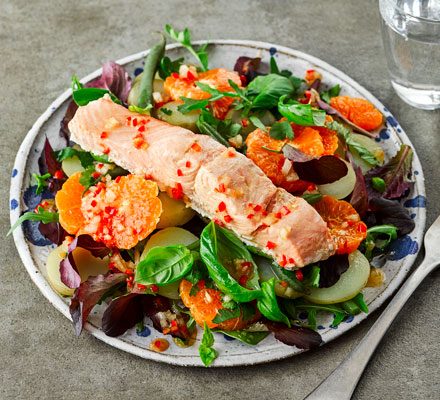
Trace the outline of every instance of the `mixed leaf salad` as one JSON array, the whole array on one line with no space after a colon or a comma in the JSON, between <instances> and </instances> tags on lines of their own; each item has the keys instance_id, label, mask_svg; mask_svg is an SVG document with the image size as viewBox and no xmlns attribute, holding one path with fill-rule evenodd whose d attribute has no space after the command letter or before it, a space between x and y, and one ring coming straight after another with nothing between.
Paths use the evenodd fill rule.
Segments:
<instances>
[{"instance_id":1,"label":"mixed leaf salad","mask_svg":"<svg viewBox=\"0 0 440 400\"><path fill-rule=\"evenodd\" d=\"M34 210L24 213L11 230L26 220L36 223L41 234L57 246L48 257L46 274L53 288L62 295L71 297L70 310L76 333L80 334L94 305L107 304L102 320L102 329L108 336L120 336L133 327L142 332L145 318L150 319L155 329L172 337L176 344L183 347L194 345L198 327L204 329L198 352L204 364L209 366L218 355L213 332L219 332L250 345L256 345L270 334L287 345L309 350L322 344L317 319L319 313L333 314L333 328L355 314L369 312L361 291L366 286L380 285L384 279L383 271L370 266L370 260L385 261L390 242L414 229L414 223L399 201L411 187L412 149L405 145L387 162L383 149L375 139L383 123L383 115L368 101L341 95L341 86L328 87L318 70L309 70L299 77L279 66L274 55L267 66L260 58L239 57L232 72L223 68L209 69L208 45L193 47L189 30L178 31L167 25L164 36L146 57L143 71L133 78L118 64L111 62L104 64L101 77L84 85L74 76L72 80L72 100L61 124L60 133L67 145L55 151L47 139L40 160L40 174L33 174L35 192L43 198ZM335 244L336 254L325 260L293 270L284 268L288 260L277 260L246 244L220 221L204 219L186 206L179 191L155 193L151 185L113 163L107 156L87 152L71 141L68 124L78 108L105 96L135 112L147 114L202 135L208 135L227 147L233 147L251 159L275 184L311 203L327 224ZM77 216L88 212L84 205L103 201L102 194L114 196L115 207L105 207L102 214L110 220L125 206L135 223L117 230L97 233ZM183 45L189 52L189 58L170 59L165 53L166 37ZM149 348L156 351L165 351L169 342L154 340Z\"/></svg>"}]
</instances>

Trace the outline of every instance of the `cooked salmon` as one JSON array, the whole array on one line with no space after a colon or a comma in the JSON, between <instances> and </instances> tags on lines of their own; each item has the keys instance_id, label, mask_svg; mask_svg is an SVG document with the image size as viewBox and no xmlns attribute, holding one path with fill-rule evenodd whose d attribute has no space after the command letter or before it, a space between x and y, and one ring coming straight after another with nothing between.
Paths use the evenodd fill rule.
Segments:
<instances>
[{"instance_id":1,"label":"cooked salmon","mask_svg":"<svg viewBox=\"0 0 440 400\"><path fill-rule=\"evenodd\" d=\"M109 159L134 174L145 175L157 182L159 188L177 198L181 198L191 207L201 214L231 229L247 243L254 245L272 256L285 268L294 269L329 257L335 250L326 224L312 206L304 200L276 187L266 175L248 158L231 148L226 148L213 139L144 115L134 113L104 97L78 109L69 126L73 140L85 150L108 155Z\"/></svg>"}]
</instances>

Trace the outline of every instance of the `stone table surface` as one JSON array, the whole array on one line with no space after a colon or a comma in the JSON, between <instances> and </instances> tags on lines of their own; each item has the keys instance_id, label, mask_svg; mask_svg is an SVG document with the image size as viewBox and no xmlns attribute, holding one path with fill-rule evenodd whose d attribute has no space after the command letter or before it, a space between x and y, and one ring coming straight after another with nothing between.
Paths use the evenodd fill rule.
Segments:
<instances>
[{"instance_id":1,"label":"stone table surface","mask_svg":"<svg viewBox=\"0 0 440 400\"><path fill-rule=\"evenodd\" d=\"M428 225L440 212L440 111L432 112L416 110L403 103L393 91L388 78L379 27L379 15L376 1L315 0L301 1L121 1L1 0L0 5L0 136L0 158L4 171L0 185L2 204L0 225L2 237L0 279L0 399L105 399L112 398L185 399L204 398L223 399L301 399L335 368L362 337L377 316L373 314L368 320L338 339L318 350L282 361L259 366L222 369L181 368L144 360L107 346L86 333L76 339L69 321L51 306L31 281L20 260L11 237L4 238L9 226L8 192L14 157L24 136L41 113L68 85L72 73L83 76L99 67L102 61L119 58L146 49L154 40L148 32L161 30L165 23L170 22L179 27L190 27L195 38L230 38L268 41L301 50L323 59L349 75L383 101L398 119L412 141L422 161L426 178L428 203ZM354 399L437 399L439 395L439 351L440 308L438 284L439 272L434 272L416 291L379 347L354 394Z\"/></svg>"}]
</instances>

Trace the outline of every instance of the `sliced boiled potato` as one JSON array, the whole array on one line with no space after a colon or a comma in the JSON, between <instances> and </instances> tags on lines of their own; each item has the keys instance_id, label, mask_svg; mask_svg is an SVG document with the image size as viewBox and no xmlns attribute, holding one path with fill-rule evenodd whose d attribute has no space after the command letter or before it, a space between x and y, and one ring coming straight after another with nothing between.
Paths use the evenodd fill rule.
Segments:
<instances>
[{"instance_id":1,"label":"sliced boiled potato","mask_svg":"<svg viewBox=\"0 0 440 400\"><path fill-rule=\"evenodd\" d=\"M273 125L276 121L276 119L270 111L266 110L256 113L250 113L249 116L256 115L261 121L265 126L269 126ZM232 109L227 112L226 119L232 119L232 122L242 124L242 119L243 119L241 110L234 110ZM248 125L244 126L241 131L241 134L245 137L251 132L258 128L248 119Z\"/></svg>"},{"instance_id":2,"label":"sliced boiled potato","mask_svg":"<svg viewBox=\"0 0 440 400\"><path fill-rule=\"evenodd\" d=\"M354 133L352 135L353 139L372 153L378 160L382 164L383 164L385 156L384 150L382 148L375 140L363 135ZM352 153L355 163L361 168L363 173L364 173L373 168L373 166L362 159L357 152L353 150Z\"/></svg>"},{"instance_id":3,"label":"sliced boiled potato","mask_svg":"<svg viewBox=\"0 0 440 400\"><path fill-rule=\"evenodd\" d=\"M182 244L183 245L188 245L198 240L198 237L183 228L175 227L170 227L161 230L151 236L147 243L141 256L141 260L145 258L150 249L157 246L166 246ZM158 292L159 294L172 299L179 299L179 288L180 280L168 285L160 286Z\"/></svg>"},{"instance_id":4,"label":"sliced boiled potato","mask_svg":"<svg viewBox=\"0 0 440 400\"><path fill-rule=\"evenodd\" d=\"M89 251L82 248L76 248L73 253L74 260L81 278L81 281L85 281L90 276L95 276L101 274L105 274L108 270L108 265L109 261L108 257L102 259L94 257ZM59 267L60 263L65 256L67 249L65 245L61 245L52 250L47 259L46 264L46 269L48 280L53 289L63 296L72 296L74 292L74 289L69 288L61 282Z\"/></svg>"},{"instance_id":5,"label":"sliced boiled potato","mask_svg":"<svg viewBox=\"0 0 440 400\"><path fill-rule=\"evenodd\" d=\"M186 206L184 202L180 200L176 200L172 198L165 192L161 192L159 195L159 199L161 200L162 204L162 212L157 228L161 229L169 227L173 227L183 225L193 218L196 212L190 208Z\"/></svg>"},{"instance_id":6,"label":"sliced boiled potato","mask_svg":"<svg viewBox=\"0 0 440 400\"><path fill-rule=\"evenodd\" d=\"M135 77L132 83L132 86L128 96L127 103L130 105L134 104L137 100L139 96L140 90L140 85L143 73L141 73ZM160 77L158 74L156 74L153 83L153 91L156 92L163 93L163 88L164 82Z\"/></svg>"},{"instance_id":7,"label":"sliced boiled potato","mask_svg":"<svg viewBox=\"0 0 440 400\"><path fill-rule=\"evenodd\" d=\"M178 106L183 103L180 101L173 101L167 103L162 107L157 110L157 114L158 118L173 125L180 126L195 132L199 132L198 131L196 124L198 118L200 114L200 110L196 110L183 114L178 110Z\"/></svg>"},{"instance_id":8,"label":"sliced boiled potato","mask_svg":"<svg viewBox=\"0 0 440 400\"><path fill-rule=\"evenodd\" d=\"M353 168L351 164L344 160L341 160L346 163L348 170L346 175L340 179L334 182L327 184L322 185L318 185L318 189L321 194L325 195L329 195L338 199L342 199L349 195L353 190L356 183L356 175Z\"/></svg>"},{"instance_id":9,"label":"sliced boiled potato","mask_svg":"<svg viewBox=\"0 0 440 400\"><path fill-rule=\"evenodd\" d=\"M356 296L366 285L370 274L370 265L367 259L360 251L357 250L349 255L349 267L346 272L343 273L335 285L327 288L312 288L309 294L305 295L304 298L309 301L319 304L333 304L349 300Z\"/></svg>"},{"instance_id":10,"label":"sliced boiled potato","mask_svg":"<svg viewBox=\"0 0 440 400\"><path fill-rule=\"evenodd\" d=\"M68 158L62 161L62 169L67 176L69 177L75 173L78 172L83 172L84 170L78 157L74 156L75 157Z\"/></svg>"}]
</instances>

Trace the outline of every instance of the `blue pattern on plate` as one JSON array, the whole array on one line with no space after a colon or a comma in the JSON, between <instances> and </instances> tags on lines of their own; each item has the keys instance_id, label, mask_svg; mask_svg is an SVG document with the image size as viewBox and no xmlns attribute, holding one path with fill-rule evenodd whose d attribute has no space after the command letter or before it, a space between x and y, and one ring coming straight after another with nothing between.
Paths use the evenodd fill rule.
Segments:
<instances>
[{"instance_id":1,"label":"blue pattern on plate","mask_svg":"<svg viewBox=\"0 0 440 400\"><path fill-rule=\"evenodd\" d=\"M18 173L17 169L14 168L12 171L11 177L14 178L17 174Z\"/></svg>"},{"instance_id":2,"label":"blue pattern on plate","mask_svg":"<svg viewBox=\"0 0 440 400\"><path fill-rule=\"evenodd\" d=\"M390 244L390 253L388 259L394 261L400 260L411 254L416 254L418 250L419 246L417 241L411 239L410 235L406 235L400 238L399 238Z\"/></svg>"},{"instance_id":3,"label":"blue pattern on plate","mask_svg":"<svg viewBox=\"0 0 440 400\"><path fill-rule=\"evenodd\" d=\"M386 117L387 122L393 127L398 127L398 123L395 118L391 115L390 115Z\"/></svg>"},{"instance_id":4,"label":"blue pattern on plate","mask_svg":"<svg viewBox=\"0 0 440 400\"><path fill-rule=\"evenodd\" d=\"M419 171L414 171L414 175L419 175Z\"/></svg>"},{"instance_id":5,"label":"blue pattern on plate","mask_svg":"<svg viewBox=\"0 0 440 400\"><path fill-rule=\"evenodd\" d=\"M419 207L424 208L426 207L426 197L422 195L418 195L412 199L409 199L404 202L404 206L410 208L415 208Z\"/></svg>"},{"instance_id":6,"label":"blue pattern on plate","mask_svg":"<svg viewBox=\"0 0 440 400\"><path fill-rule=\"evenodd\" d=\"M343 321L346 323L351 323L353 321L354 317L355 316L350 315Z\"/></svg>"},{"instance_id":7,"label":"blue pattern on plate","mask_svg":"<svg viewBox=\"0 0 440 400\"><path fill-rule=\"evenodd\" d=\"M137 76L143 72L143 68L136 68L134 71L134 76Z\"/></svg>"},{"instance_id":8,"label":"blue pattern on plate","mask_svg":"<svg viewBox=\"0 0 440 400\"><path fill-rule=\"evenodd\" d=\"M36 191L37 186L33 184L33 186L28 187L25 191L23 195L23 200L25 204L29 209L33 209L44 199L50 199L54 197L52 193L46 189L40 194L37 194Z\"/></svg>"},{"instance_id":9,"label":"blue pattern on plate","mask_svg":"<svg viewBox=\"0 0 440 400\"><path fill-rule=\"evenodd\" d=\"M276 54L277 50L275 47L271 47L269 50L270 55L273 56Z\"/></svg>"},{"instance_id":10,"label":"blue pattern on plate","mask_svg":"<svg viewBox=\"0 0 440 400\"><path fill-rule=\"evenodd\" d=\"M233 341L236 339L234 338L233 338L227 335L223 334L223 335L225 339L225 340L229 341Z\"/></svg>"},{"instance_id":11,"label":"blue pattern on plate","mask_svg":"<svg viewBox=\"0 0 440 400\"><path fill-rule=\"evenodd\" d=\"M317 328L318 330L322 330L326 328L322 325L318 325Z\"/></svg>"},{"instance_id":12,"label":"blue pattern on plate","mask_svg":"<svg viewBox=\"0 0 440 400\"><path fill-rule=\"evenodd\" d=\"M417 214L413 213L410 215L411 219L413 219L417 216L415 215Z\"/></svg>"},{"instance_id":13,"label":"blue pattern on plate","mask_svg":"<svg viewBox=\"0 0 440 400\"><path fill-rule=\"evenodd\" d=\"M10 206L11 210L15 210L18 206L18 201L16 199L12 199L10 202Z\"/></svg>"},{"instance_id":14,"label":"blue pattern on plate","mask_svg":"<svg viewBox=\"0 0 440 400\"><path fill-rule=\"evenodd\" d=\"M31 242L33 244L37 246L47 246L52 244L52 242L45 238L40 232L38 228L39 224L38 222L32 221L24 221L22 225L23 232L27 240Z\"/></svg>"},{"instance_id":15,"label":"blue pattern on plate","mask_svg":"<svg viewBox=\"0 0 440 400\"><path fill-rule=\"evenodd\" d=\"M144 326L142 330L137 330L136 328L136 332L137 336L143 337L147 337L150 336L151 332L150 328L148 326Z\"/></svg>"},{"instance_id":16,"label":"blue pattern on plate","mask_svg":"<svg viewBox=\"0 0 440 400\"><path fill-rule=\"evenodd\" d=\"M375 139L378 142L382 140L386 140L390 138L390 134L386 128L385 128L381 130L379 134L379 137Z\"/></svg>"}]
</instances>

